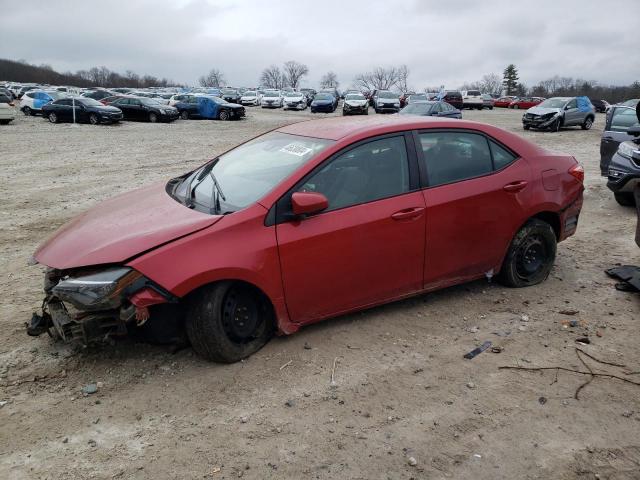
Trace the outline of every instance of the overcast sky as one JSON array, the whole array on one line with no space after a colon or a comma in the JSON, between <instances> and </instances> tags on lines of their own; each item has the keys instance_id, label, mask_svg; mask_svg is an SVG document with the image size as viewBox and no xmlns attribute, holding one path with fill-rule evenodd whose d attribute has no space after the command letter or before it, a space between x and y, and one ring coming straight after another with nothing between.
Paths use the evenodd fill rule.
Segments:
<instances>
[{"instance_id":1,"label":"overcast sky","mask_svg":"<svg viewBox=\"0 0 640 480\"><path fill-rule=\"evenodd\" d=\"M342 88L350 86L355 75L378 66L407 64L411 72L409 84L415 88L443 85L451 89L491 72L501 73L509 62L517 65L521 80L529 86L555 74L624 85L640 78L639 30L640 0L618 0L612 3L598 0L543 0L525 2L514 0L482 2L467 0L385 0L271 0L58 0L54 1L0 0L0 58L23 59L36 64L45 63L60 71L85 69L102 65L122 73L128 69L195 85L198 77L214 67L223 71L229 85L255 86L263 67L293 59L308 65L310 72L304 84L317 87L320 77L330 69L336 72Z\"/></svg>"}]
</instances>

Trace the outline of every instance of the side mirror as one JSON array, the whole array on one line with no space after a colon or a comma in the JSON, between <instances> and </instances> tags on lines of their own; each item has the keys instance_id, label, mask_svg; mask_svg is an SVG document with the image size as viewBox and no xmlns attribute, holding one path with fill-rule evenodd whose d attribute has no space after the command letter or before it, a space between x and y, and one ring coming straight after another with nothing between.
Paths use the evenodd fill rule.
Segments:
<instances>
[{"instance_id":1,"label":"side mirror","mask_svg":"<svg viewBox=\"0 0 640 480\"><path fill-rule=\"evenodd\" d=\"M564 110L570 110L571 107L568 105L567 104L564 108Z\"/></svg>"},{"instance_id":2,"label":"side mirror","mask_svg":"<svg viewBox=\"0 0 640 480\"><path fill-rule=\"evenodd\" d=\"M328 200L322 193L308 192L296 192L292 194L291 200L293 213L297 216L306 215L317 213L328 208Z\"/></svg>"}]
</instances>

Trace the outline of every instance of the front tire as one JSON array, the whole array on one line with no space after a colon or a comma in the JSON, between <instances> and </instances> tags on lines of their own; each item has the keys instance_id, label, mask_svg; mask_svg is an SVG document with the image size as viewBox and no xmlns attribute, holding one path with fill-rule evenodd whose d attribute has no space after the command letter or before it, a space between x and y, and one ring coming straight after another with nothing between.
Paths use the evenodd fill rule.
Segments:
<instances>
[{"instance_id":1,"label":"front tire","mask_svg":"<svg viewBox=\"0 0 640 480\"><path fill-rule=\"evenodd\" d=\"M195 351L204 358L217 362L232 363L244 359L257 351L265 345L273 335L274 325L272 310L267 298L251 286L237 282L225 281L204 288L197 292L191 300L187 311L186 326L187 335Z\"/></svg>"},{"instance_id":2,"label":"front tire","mask_svg":"<svg viewBox=\"0 0 640 480\"><path fill-rule=\"evenodd\" d=\"M180 118L184 120L188 120L190 116L188 111L185 110L180 113Z\"/></svg>"},{"instance_id":3,"label":"front tire","mask_svg":"<svg viewBox=\"0 0 640 480\"><path fill-rule=\"evenodd\" d=\"M224 121L226 121L230 119L229 112L226 111L226 110L222 110L219 114L219 120Z\"/></svg>"},{"instance_id":4,"label":"front tire","mask_svg":"<svg viewBox=\"0 0 640 480\"><path fill-rule=\"evenodd\" d=\"M512 241L497 279L506 286L516 288L524 287L539 284L547 278L553 266L556 254L557 242L555 233L550 224L538 219L531 219L518 231Z\"/></svg>"},{"instance_id":5,"label":"front tire","mask_svg":"<svg viewBox=\"0 0 640 480\"><path fill-rule=\"evenodd\" d=\"M157 123L158 121L158 117L156 113L151 112L149 115L149 121L152 123Z\"/></svg>"},{"instance_id":6,"label":"front tire","mask_svg":"<svg viewBox=\"0 0 640 480\"><path fill-rule=\"evenodd\" d=\"M636 205L634 196L632 193L626 192L616 192L615 194L614 192L614 197L617 203L622 206L634 206Z\"/></svg>"},{"instance_id":7,"label":"front tire","mask_svg":"<svg viewBox=\"0 0 640 480\"><path fill-rule=\"evenodd\" d=\"M31 108L27 106L25 106L22 110L24 115L27 116L33 116L34 114Z\"/></svg>"},{"instance_id":8,"label":"front tire","mask_svg":"<svg viewBox=\"0 0 640 480\"><path fill-rule=\"evenodd\" d=\"M530 126L528 125L523 125L523 129L526 130L530 130Z\"/></svg>"}]
</instances>

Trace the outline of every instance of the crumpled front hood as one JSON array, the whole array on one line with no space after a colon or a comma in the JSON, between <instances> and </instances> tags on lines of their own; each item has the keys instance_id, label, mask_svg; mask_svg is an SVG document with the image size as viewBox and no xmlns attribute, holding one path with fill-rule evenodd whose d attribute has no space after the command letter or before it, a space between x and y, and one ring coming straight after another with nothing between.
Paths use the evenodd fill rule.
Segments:
<instances>
[{"instance_id":1,"label":"crumpled front hood","mask_svg":"<svg viewBox=\"0 0 640 480\"><path fill-rule=\"evenodd\" d=\"M560 108L556 108L544 107L535 106L530 108L525 112L537 115L543 115L551 113L557 113L561 111L561 109Z\"/></svg>"},{"instance_id":2,"label":"crumpled front hood","mask_svg":"<svg viewBox=\"0 0 640 480\"><path fill-rule=\"evenodd\" d=\"M222 216L209 215L190 209L173 199L165 190L165 184L161 183L135 190L106 200L62 226L36 250L34 257L41 264L58 269L67 269L101 264L120 263L139 254L178 238L210 226L220 220Z\"/></svg>"}]
</instances>

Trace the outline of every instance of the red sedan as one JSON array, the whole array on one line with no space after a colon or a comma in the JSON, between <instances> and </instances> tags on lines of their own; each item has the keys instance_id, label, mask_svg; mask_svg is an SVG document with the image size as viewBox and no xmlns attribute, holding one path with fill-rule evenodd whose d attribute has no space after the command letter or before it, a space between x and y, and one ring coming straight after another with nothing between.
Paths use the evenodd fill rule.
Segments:
<instances>
[{"instance_id":1,"label":"red sedan","mask_svg":"<svg viewBox=\"0 0 640 480\"><path fill-rule=\"evenodd\" d=\"M489 125L466 121L407 116L377 117L369 119L336 118L292 124L250 140L180 177L109 199L62 227L34 253L34 261L47 266L43 315L34 315L27 332L34 336L49 330L64 339L81 338L85 343L125 333L129 328L161 328L165 324L183 326L194 349L205 358L223 362L236 362L261 348L274 333L289 334L310 323L463 282L494 276L510 288L534 285L546 279L554 263L557 243L575 233L582 204L583 169L572 156L551 153L511 133Z\"/></svg>"},{"instance_id":2,"label":"red sedan","mask_svg":"<svg viewBox=\"0 0 640 480\"><path fill-rule=\"evenodd\" d=\"M509 108L518 109L528 109L541 103L545 98L533 97L524 97L516 99L509 104Z\"/></svg>"},{"instance_id":3,"label":"red sedan","mask_svg":"<svg viewBox=\"0 0 640 480\"><path fill-rule=\"evenodd\" d=\"M511 103L518 98L514 96L505 96L494 100L494 107L507 108L508 108Z\"/></svg>"}]
</instances>

